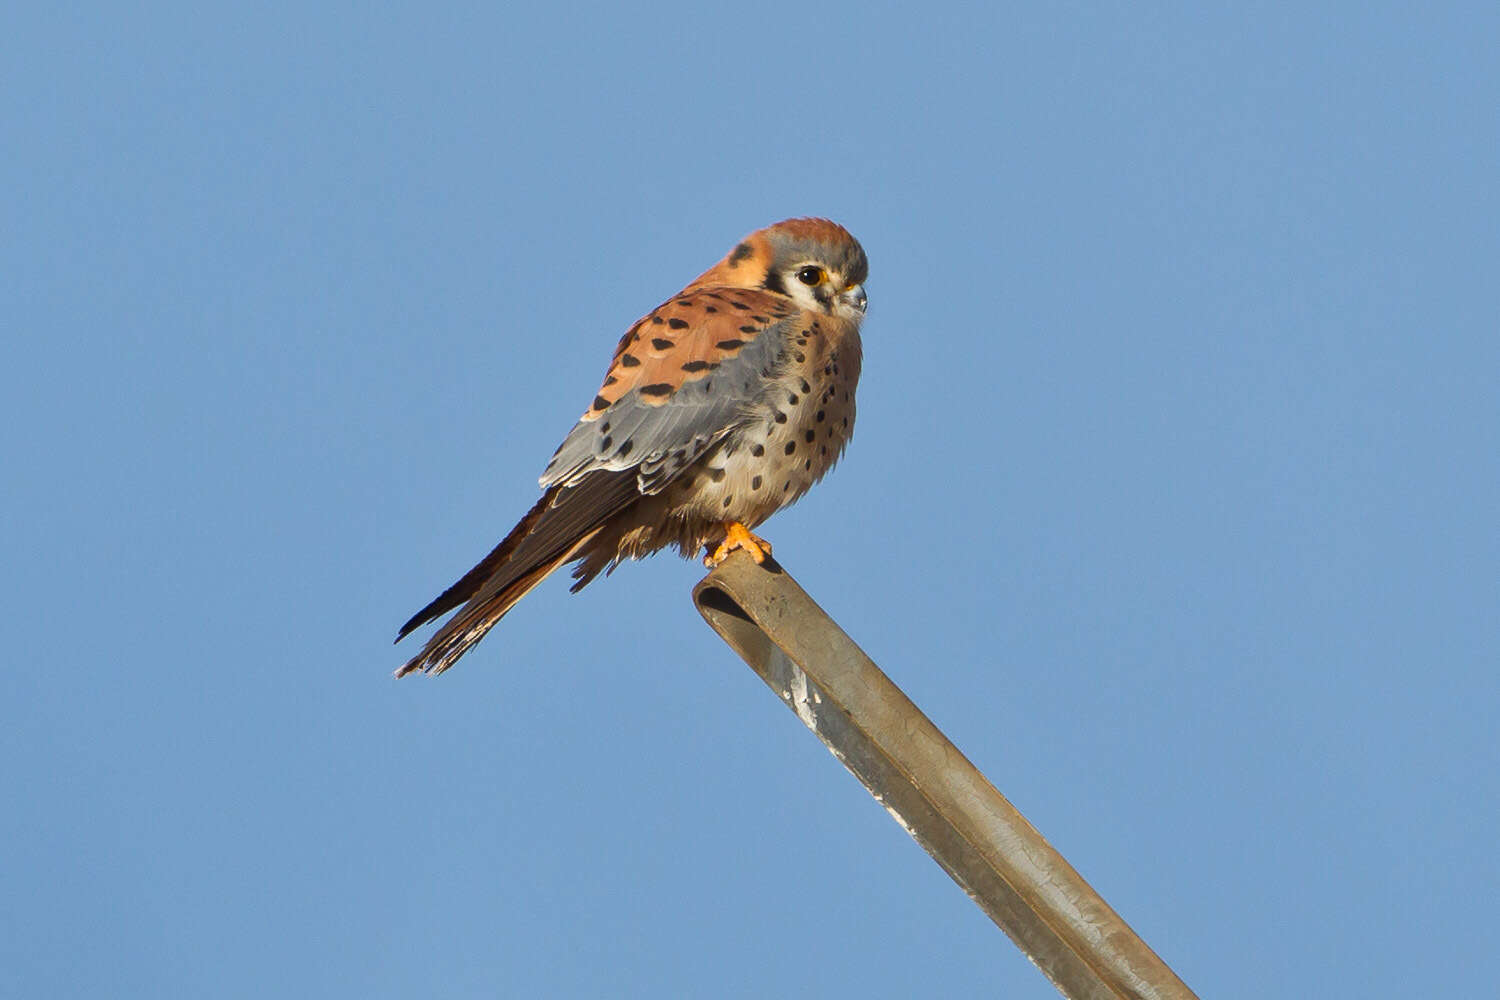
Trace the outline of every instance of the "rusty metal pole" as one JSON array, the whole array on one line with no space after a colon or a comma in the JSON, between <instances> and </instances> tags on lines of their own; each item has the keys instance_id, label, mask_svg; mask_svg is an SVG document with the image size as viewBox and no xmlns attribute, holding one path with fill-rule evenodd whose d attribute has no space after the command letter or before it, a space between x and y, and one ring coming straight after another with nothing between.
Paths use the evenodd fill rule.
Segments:
<instances>
[{"instance_id":1,"label":"rusty metal pole","mask_svg":"<svg viewBox=\"0 0 1500 1000\"><path fill-rule=\"evenodd\" d=\"M736 651L906 830L915 838L1067 998L1196 1000L1195 995L773 559L760 566L740 551L704 578L693 591L694 603L710 626Z\"/></svg>"}]
</instances>

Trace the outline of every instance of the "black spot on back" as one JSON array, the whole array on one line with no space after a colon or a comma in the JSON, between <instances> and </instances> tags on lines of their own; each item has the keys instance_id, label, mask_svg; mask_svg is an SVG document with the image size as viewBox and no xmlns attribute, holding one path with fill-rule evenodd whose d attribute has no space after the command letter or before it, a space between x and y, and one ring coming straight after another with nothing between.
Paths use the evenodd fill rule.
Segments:
<instances>
[{"instance_id":1,"label":"black spot on back","mask_svg":"<svg viewBox=\"0 0 1500 1000\"><path fill-rule=\"evenodd\" d=\"M644 320L637 322L626 331L621 337L617 345L617 351L623 351L628 344L639 334L637 333Z\"/></svg>"},{"instance_id":2,"label":"black spot on back","mask_svg":"<svg viewBox=\"0 0 1500 1000\"><path fill-rule=\"evenodd\" d=\"M657 383L649 385L643 386L638 390L641 394L651 396L664 396L668 395L673 391L673 387L667 383Z\"/></svg>"}]
</instances>

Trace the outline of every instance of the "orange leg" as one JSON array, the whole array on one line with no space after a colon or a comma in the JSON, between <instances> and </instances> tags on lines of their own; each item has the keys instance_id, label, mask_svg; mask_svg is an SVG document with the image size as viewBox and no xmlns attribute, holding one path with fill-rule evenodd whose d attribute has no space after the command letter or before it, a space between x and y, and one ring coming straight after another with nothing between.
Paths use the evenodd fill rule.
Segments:
<instances>
[{"instance_id":1,"label":"orange leg","mask_svg":"<svg viewBox=\"0 0 1500 1000\"><path fill-rule=\"evenodd\" d=\"M724 523L725 539L716 549L704 556L704 565L711 568L718 567L735 549L743 549L752 557L757 564L761 564L772 549L769 542L753 534L742 523L733 521Z\"/></svg>"}]
</instances>

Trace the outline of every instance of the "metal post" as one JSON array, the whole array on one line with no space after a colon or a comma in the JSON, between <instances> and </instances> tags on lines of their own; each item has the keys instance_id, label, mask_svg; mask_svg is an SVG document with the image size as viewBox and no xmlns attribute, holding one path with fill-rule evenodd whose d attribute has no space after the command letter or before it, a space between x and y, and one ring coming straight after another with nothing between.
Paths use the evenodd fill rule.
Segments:
<instances>
[{"instance_id":1,"label":"metal post","mask_svg":"<svg viewBox=\"0 0 1500 1000\"><path fill-rule=\"evenodd\" d=\"M739 551L699 582L692 595L704 619L756 672L833 753L1067 997L1196 1000L1195 995L773 559L759 565Z\"/></svg>"}]
</instances>

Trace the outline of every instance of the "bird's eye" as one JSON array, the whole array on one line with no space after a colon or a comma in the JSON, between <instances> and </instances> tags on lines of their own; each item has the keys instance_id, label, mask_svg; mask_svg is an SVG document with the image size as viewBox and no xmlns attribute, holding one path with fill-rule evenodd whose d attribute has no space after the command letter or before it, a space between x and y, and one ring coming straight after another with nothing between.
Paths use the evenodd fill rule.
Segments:
<instances>
[{"instance_id":1,"label":"bird's eye","mask_svg":"<svg viewBox=\"0 0 1500 1000\"><path fill-rule=\"evenodd\" d=\"M810 265L800 268L796 273L797 279L804 284L810 286L815 286L821 284L825 278L825 273L822 268Z\"/></svg>"}]
</instances>

